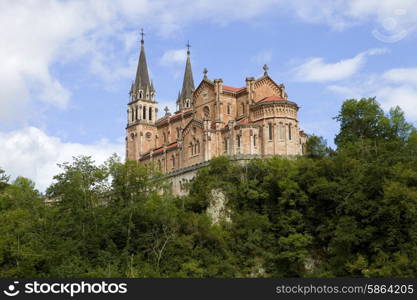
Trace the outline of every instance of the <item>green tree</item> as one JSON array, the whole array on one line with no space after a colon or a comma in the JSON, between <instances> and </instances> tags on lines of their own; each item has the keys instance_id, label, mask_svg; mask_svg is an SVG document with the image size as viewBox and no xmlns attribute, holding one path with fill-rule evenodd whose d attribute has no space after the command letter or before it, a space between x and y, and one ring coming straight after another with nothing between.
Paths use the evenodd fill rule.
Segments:
<instances>
[{"instance_id":1,"label":"green tree","mask_svg":"<svg viewBox=\"0 0 417 300\"><path fill-rule=\"evenodd\" d=\"M322 137L312 135L308 137L306 144L306 156L312 158L322 158L331 154L332 152L331 148L327 146L327 144L326 140Z\"/></svg>"},{"instance_id":2,"label":"green tree","mask_svg":"<svg viewBox=\"0 0 417 300\"><path fill-rule=\"evenodd\" d=\"M364 139L372 139L376 142L386 136L388 126L389 122L384 113L375 99L376 98L363 98L359 100L353 99L346 100L342 105L340 112L335 118L340 124L340 132L336 135L335 142L338 147L342 147L350 143L356 143L360 145Z\"/></svg>"},{"instance_id":3,"label":"green tree","mask_svg":"<svg viewBox=\"0 0 417 300\"><path fill-rule=\"evenodd\" d=\"M2 221L0 224L0 277L33 277L45 276L47 270L45 267L45 261L47 250L43 242L44 234L43 222L45 206L40 194L35 188L33 182L28 179L19 176L0 193L0 218Z\"/></svg>"},{"instance_id":4,"label":"green tree","mask_svg":"<svg viewBox=\"0 0 417 300\"><path fill-rule=\"evenodd\" d=\"M112 156L104 165L97 165L88 157L79 157L61 165L61 173L54 177L55 181L48 189L45 196L36 191L34 183L21 177L9 183L9 178L0 169L0 276L5 277L276 277L316 276L385 277L416 277L417 271L417 131L405 118L403 112L397 106L385 114L374 98L345 101L337 118L342 128L336 138L337 150L330 149L321 137L311 136L307 143L307 156L293 158L276 157L265 159L254 159L243 163L224 157L216 157L205 167L198 170L197 175L188 185L190 192L187 197L176 197L171 194L169 181L151 165L144 166L135 161L121 162L117 156ZM221 197L224 205L225 217L214 223L207 210L214 211Z\"/></svg>"},{"instance_id":5,"label":"green tree","mask_svg":"<svg viewBox=\"0 0 417 300\"><path fill-rule=\"evenodd\" d=\"M6 187L10 178L11 177L7 176L4 170L0 168L0 191Z\"/></svg>"}]
</instances>

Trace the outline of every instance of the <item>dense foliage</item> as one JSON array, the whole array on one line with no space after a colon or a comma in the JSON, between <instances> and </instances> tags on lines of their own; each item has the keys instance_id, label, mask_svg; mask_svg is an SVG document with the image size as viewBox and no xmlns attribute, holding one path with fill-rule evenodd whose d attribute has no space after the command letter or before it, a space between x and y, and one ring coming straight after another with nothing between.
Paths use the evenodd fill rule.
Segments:
<instances>
[{"instance_id":1,"label":"dense foliage","mask_svg":"<svg viewBox=\"0 0 417 300\"><path fill-rule=\"evenodd\" d=\"M155 170L147 169L133 161L123 163L113 156L103 166L96 166L89 157L79 157L61 166L62 171L44 195L39 194L30 180L20 177L11 182L4 171L0 169L0 277L242 277L353 276L363 277L402 276L417 277L417 130L405 121L402 111L397 107L385 115L375 99L345 100L337 118L341 126L335 141L337 150L330 149L322 138L313 136L308 140L306 156L297 158L274 158L238 163L224 157L213 159L208 167L199 170L197 177L189 184L190 194L186 197L175 197L169 193L169 183ZM215 225L207 211L213 203L213 191L220 191L227 199L223 218Z\"/></svg>"}]
</instances>

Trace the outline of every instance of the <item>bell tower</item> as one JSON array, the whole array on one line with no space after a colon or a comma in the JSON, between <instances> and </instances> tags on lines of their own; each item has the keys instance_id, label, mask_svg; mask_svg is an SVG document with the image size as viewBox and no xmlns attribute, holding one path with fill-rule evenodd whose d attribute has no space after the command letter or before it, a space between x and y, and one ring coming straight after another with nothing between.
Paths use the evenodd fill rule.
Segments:
<instances>
[{"instance_id":1,"label":"bell tower","mask_svg":"<svg viewBox=\"0 0 417 300\"><path fill-rule=\"evenodd\" d=\"M137 160L145 153L155 146L155 136L157 132L155 122L157 119L157 103L155 99L156 93L152 82L149 78L144 46L144 33L142 28L141 33L141 46L137 70L135 80L132 84L129 94L129 100L127 112L126 143L126 159L131 160Z\"/></svg>"}]
</instances>

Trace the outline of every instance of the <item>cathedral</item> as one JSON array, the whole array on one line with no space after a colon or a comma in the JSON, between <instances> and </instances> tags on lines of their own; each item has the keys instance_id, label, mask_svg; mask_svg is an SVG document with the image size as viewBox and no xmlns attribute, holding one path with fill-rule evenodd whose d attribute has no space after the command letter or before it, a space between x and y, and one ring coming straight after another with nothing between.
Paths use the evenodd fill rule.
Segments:
<instances>
[{"instance_id":1,"label":"cathedral","mask_svg":"<svg viewBox=\"0 0 417 300\"><path fill-rule=\"evenodd\" d=\"M268 74L268 66L264 65L264 74L259 78L247 77L243 87L234 87L223 84L223 79L209 79L205 68L204 77L196 87L194 83L189 47L188 47L181 92L179 92L176 102L176 111L171 114L166 106L163 116L159 118L156 97L156 90L149 76L142 33L141 45L138 65L135 79L131 87L127 113L128 117L126 131L126 159L138 161L143 164L152 164L171 177L175 194L184 194L183 183L193 178L198 168L205 165L213 157L224 155L236 160L244 160L256 157L285 156L303 155L307 136L300 128L297 117L298 105L289 100L283 84L277 84Z\"/></svg>"}]
</instances>

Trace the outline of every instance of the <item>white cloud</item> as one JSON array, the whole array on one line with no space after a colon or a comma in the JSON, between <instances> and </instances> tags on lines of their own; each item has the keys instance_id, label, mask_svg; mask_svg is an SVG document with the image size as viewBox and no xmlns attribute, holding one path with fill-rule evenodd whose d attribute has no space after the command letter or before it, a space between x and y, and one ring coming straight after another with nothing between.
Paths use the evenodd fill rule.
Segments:
<instances>
[{"instance_id":1,"label":"white cloud","mask_svg":"<svg viewBox=\"0 0 417 300\"><path fill-rule=\"evenodd\" d=\"M409 120L417 122L417 86L405 85L401 85L399 86L387 86L382 88L375 91L377 98L381 102L382 106L385 110L389 110L391 108L396 106L400 106L405 113Z\"/></svg>"},{"instance_id":2,"label":"white cloud","mask_svg":"<svg viewBox=\"0 0 417 300\"><path fill-rule=\"evenodd\" d=\"M80 32L90 27L89 21L83 18L79 3L75 2L60 3L52 1L16 1L10 2L2 1L0 5L0 37L2 41L2 47L0 47L0 59L2 63L0 70L0 91L6 91L0 98L0 111L11 118L16 112L11 102L23 108L31 96L35 95L41 100L62 107L66 106L70 94L52 74L50 68L51 62L57 58L60 45L69 39L76 37Z\"/></svg>"},{"instance_id":3,"label":"white cloud","mask_svg":"<svg viewBox=\"0 0 417 300\"><path fill-rule=\"evenodd\" d=\"M390 0L355 0L345 1L323 0L295 0L288 3L292 11L302 20L306 22L326 24L336 30L342 30L348 27L366 23L375 25L374 36L384 42L394 42L399 40L399 37L403 38L415 31L417 20L416 0L398 0L394 1Z\"/></svg>"},{"instance_id":4,"label":"white cloud","mask_svg":"<svg viewBox=\"0 0 417 300\"><path fill-rule=\"evenodd\" d=\"M383 105L385 109L398 105L404 110L406 115L413 121L417 122L417 68L398 68L389 70L383 73L381 82L386 82L387 84L378 89L376 93L383 101Z\"/></svg>"},{"instance_id":5,"label":"white cloud","mask_svg":"<svg viewBox=\"0 0 417 300\"><path fill-rule=\"evenodd\" d=\"M181 34L181 30L197 22L206 22L218 24L222 26L232 22L246 20L260 20L260 16L285 14L296 16L304 22L323 23L337 29L342 29L355 24L371 23L375 25L376 38L385 41L395 41L412 32L417 22L416 0L360 0L344 1L322 0L296 0L292 1L278 0L255 1L251 0L231 0L221 1L197 0L193 1L181 0L172 1L158 0L75 0L71 1L51 0L17 0L0 2L0 37L2 44L0 48L0 59L2 63L0 70L0 116L2 121L9 119L18 120L19 112L25 109L35 99L63 108L67 106L71 93L51 69L58 64L83 58L87 63L87 68L94 74L105 80L110 81L128 77L134 67L132 61L137 59L136 55L130 59L120 59L120 51L128 51L134 48L138 24L161 35ZM322 74L324 78L335 72L338 78L344 78L343 72L338 73L318 57L309 63L314 67L319 66L327 67ZM360 58L353 58L349 61L341 61L339 66L344 68L347 74L355 72L355 63L360 65ZM175 52L166 54L164 61L178 61L181 56ZM268 60L269 54L265 52L262 60Z\"/></svg>"},{"instance_id":6,"label":"white cloud","mask_svg":"<svg viewBox=\"0 0 417 300\"><path fill-rule=\"evenodd\" d=\"M384 79L392 82L403 83L408 83L417 85L417 68L399 68L395 69L392 69L384 73L383 76Z\"/></svg>"},{"instance_id":7,"label":"white cloud","mask_svg":"<svg viewBox=\"0 0 417 300\"><path fill-rule=\"evenodd\" d=\"M186 51L187 50L181 49L170 49L172 50L167 50L162 56L159 62L162 66L171 67L171 68L173 79L177 80L183 76L184 68L187 56Z\"/></svg>"},{"instance_id":8,"label":"white cloud","mask_svg":"<svg viewBox=\"0 0 417 300\"><path fill-rule=\"evenodd\" d=\"M137 58L137 51L132 57L120 59L121 50L127 55L137 44L138 34L136 26L140 25L165 36L196 20L206 20L218 23L223 23L252 17L264 10L260 4L243 3L240 7L248 9L245 13L230 13L231 9L236 7L237 0L219 5L206 1L195 1L191 3L184 0L175 1L125 0L114 1L110 0L78 0L70 1L50 0L44 1L30 0L0 1L0 38L2 42L0 49L0 59L2 63L0 70L0 113L1 121L19 121L19 112L29 109L34 100L40 100L47 104L63 108L67 106L71 93L63 84L52 69L57 64L72 62L82 59L87 62L86 67L91 73L108 82L127 77L133 74ZM165 63L171 59L178 61L183 56L178 53L172 53L173 57L165 56Z\"/></svg>"},{"instance_id":9,"label":"white cloud","mask_svg":"<svg viewBox=\"0 0 417 300\"><path fill-rule=\"evenodd\" d=\"M302 81L335 81L347 78L355 74L363 64L363 56L354 56L356 57L344 60L334 63L326 63L323 58L312 58L295 69L295 75L297 80Z\"/></svg>"},{"instance_id":10,"label":"white cloud","mask_svg":"<svg viewBox=\"0 0 417 300\"><path fill-rule=\"evenodd\" d=\"M137 64L137 57L129 59L127 64L119 62L115 59L109 59L109 57L103 53L97 52L91 59L89 68L92 73L108 83L111 83L118 80L132 78L135 73L136 68Z\"/></svg>"},{"instance_id":11,"label":"white cloud","mask_svg":"<svg viewBox=\"0 0 417 300\"><path fill-rule=\"evenodd\" d=\"M186 50L182 49L173 49L171 50L167 50L163 55L161 58L160 62L161 64L166 66L173 65L185 65L186 57L187 57Z\"/></svg>"},{"instance_id":12,"label":"white cloud","mask_svg":"<svg viewBox=\"0 0 417 300\"><path fill-rule=\"evenodd\" d=\"M118 58L122 51L128 52L133 46L133 33L125 27L137 23L137 18L133 24L133 16L140 17L147 12L141 10L147 7L145 1L131 1L127 0L115 1L76 0L72 1L48 0L44 1L34 0L0 1L0 37L2 45L0 49L0 59L2 63L0 70L0 113L1 121L19 121L19 113L23 110L29 110L29 105L36 101L61 108L67 107L71 94L67 87L62 84L54 68L66 63L77 61L82 59L87 62L85 67L100 78L108 81L128 77L134 68L133 58L126 64L127 59Z\"/></svg>"},{"instance_id":13,"label":"white cloud","mask_svg":"<svg viewBox=\"0 0 417 300\"><path fill-rule=\"evenodd\" d=\"M92 144L67 143L56 137L49 136L39 129L34 127L28 127L8 133L0 133L0 165L6 172L14 177L19 176L23 176L31 179L35 182L38 189L44 191L52 182L52 177L60 172L60 168L56 164L71 161L73 156L84 155L92 156L96 163L102 163L114 153L117 153L119 156L124 157L124 144L112 143L102 140Z\"/></svg>"},{"instance_id":14,"label":"white cloud","mask_svg":"<svg viewBox=\"0 0 417 300\"><path fill-rule=\"evenodd\" d=\"M348 78L357 73L366 61L366 56L381 54L387 52L387 49L373 49L360 53L353 58L345 59L335 63L326 63L323 58L312 58L307 61L293 70L294 74L296 80L301 81L321 82L328 81L336 81Z\"/></svg>"},{"instance_id":15,"label":"white cloud","mask_svg":"<svg viewBox=\"0 0 417 300\"><path fill-rule=\"evenodd\" d=\"M400 106L408 119L413 122L417 122L417 82L413 76L415 76L417 68L405 68L401 69L392 69L380 74L370 74L362 76L339 85L331 85L326 88L346 98L376 97L377 101L381 103L382 106L386 111L395 106Z\"/></svg>"}]
</instances>

